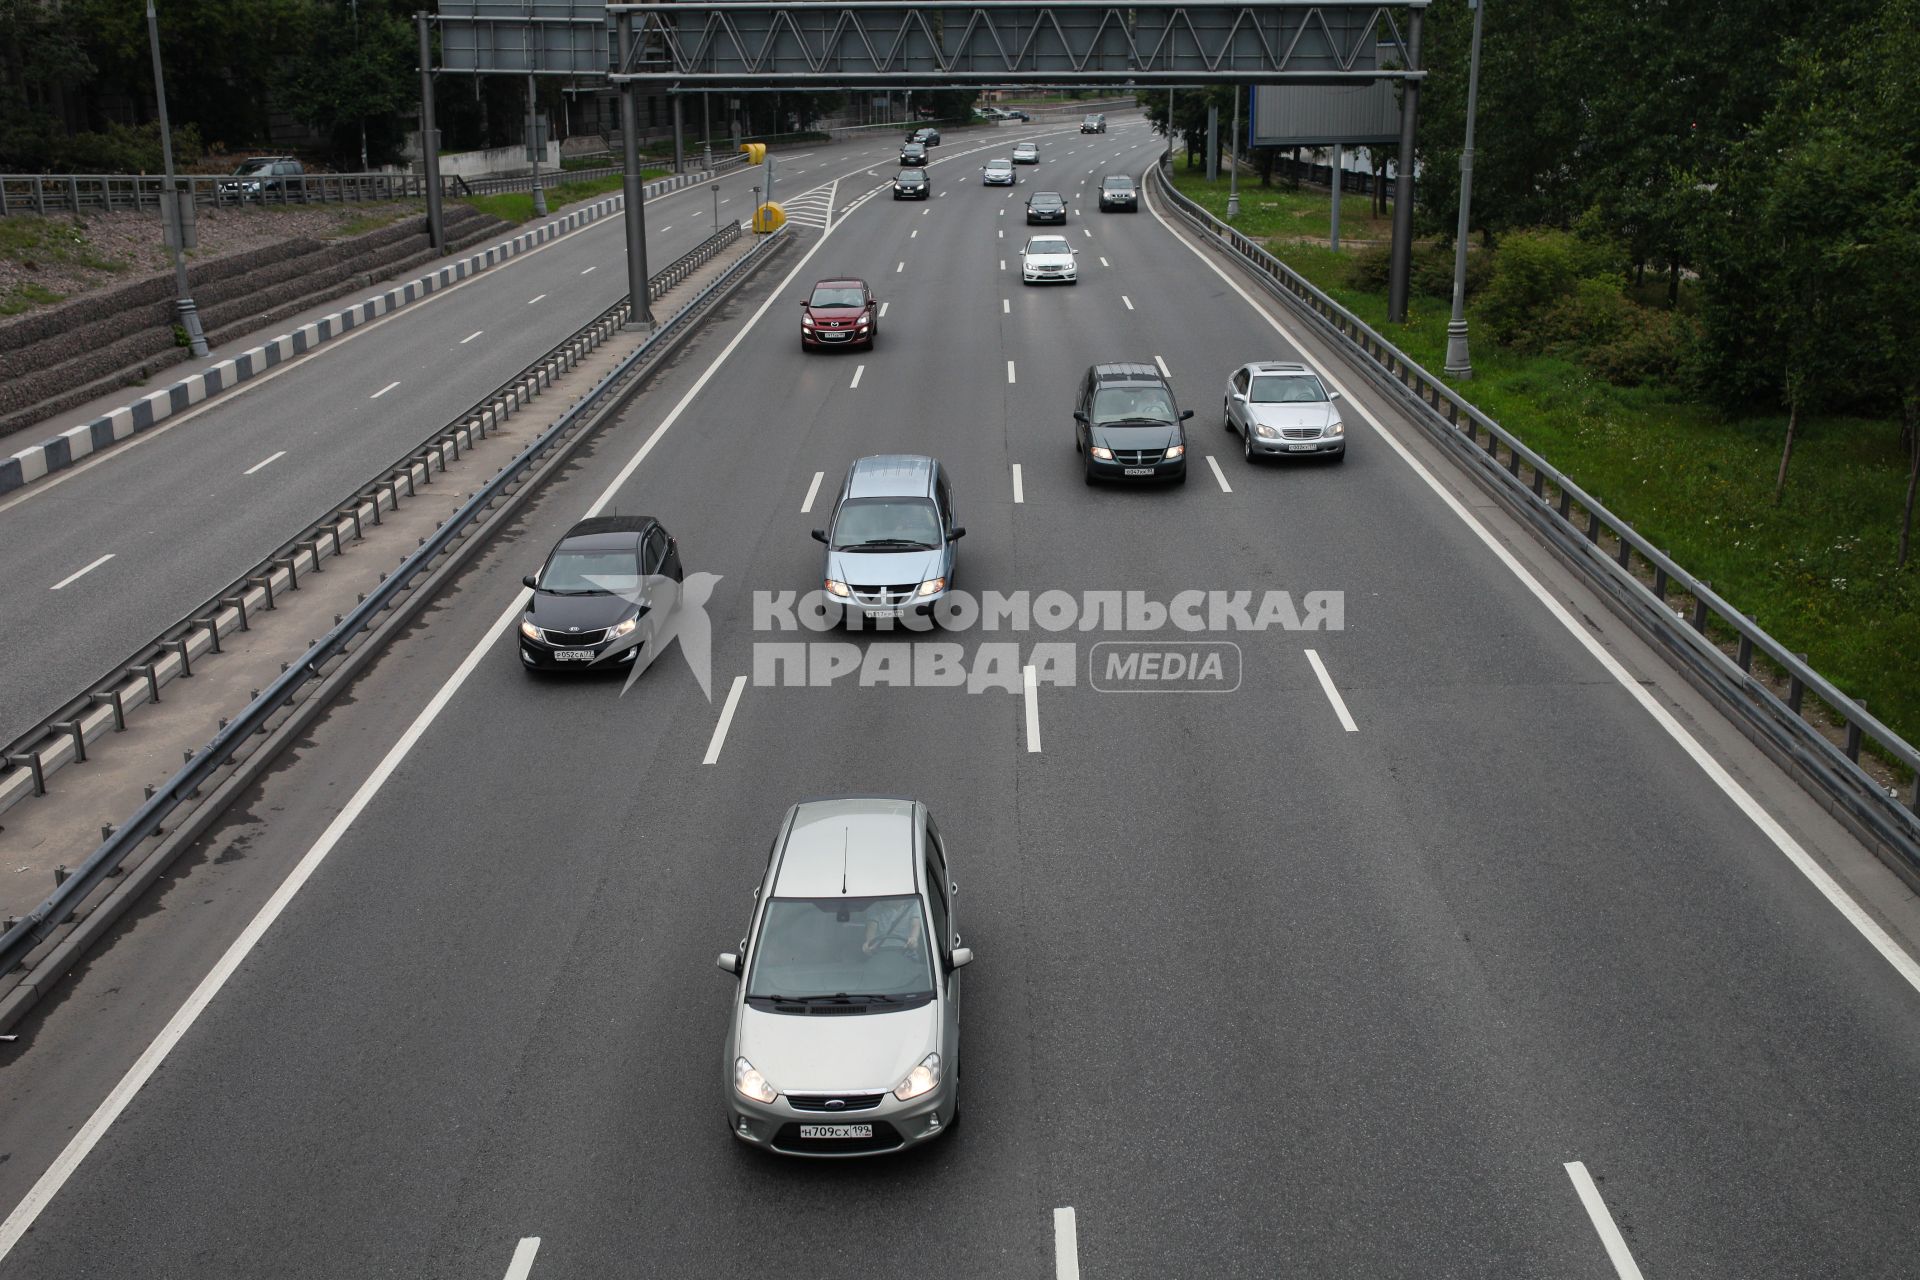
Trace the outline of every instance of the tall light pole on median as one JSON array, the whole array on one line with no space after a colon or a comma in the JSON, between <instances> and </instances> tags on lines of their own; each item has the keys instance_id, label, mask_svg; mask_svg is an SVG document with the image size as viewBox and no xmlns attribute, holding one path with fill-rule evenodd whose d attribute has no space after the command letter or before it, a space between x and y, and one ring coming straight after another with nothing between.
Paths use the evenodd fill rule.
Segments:
<instances>
[{"instance_id":1,"label":"tall light pole on median","mask_svg":"<svg viewBox=\"0 0 1920 1280\"><path fill-rule=\"evenodd\" d=\"M1240 211L1237 187L1240 129L1240 90L1237 84L1232 86L1233 98L1233 121L1228 152L1228 160L1230 176L1230 189L1227 207L1228 220L1238 217Z\"/></svg>"},{"instance_id":2,"label":"tall light pole on median","mask_svg":"<svg viewBox=\"0 0 1920 1280\"><path fill-rule=\"evenodd\" d=\"M165 93L156 15L153 0L147 0L146 11L155 84L158 121L162 144L165 188L162 202L172 204L172 230L166 235L173 262L177 298L176 310L192 355L197 358L209 354L196 305L190 294L184 255L186 217L192 211L181 207L178 194Z\"/></svg>"},{"instance_id":3,"label":"tall light pole on median","mask_svg":"<svg viewBox=\"0 0 1920 1280\"><path fill-rule=\"evenodd\" d=\"M1474 13L1471 46L1465 132L1460 162L1460 186L1451 316L1448 326L1447 350L1443 373L1467 381L1472 375L1468 344L1468 330L1464 308L1477 90L1485 0L1467 0Z\"/></svg>"}]
</instances>

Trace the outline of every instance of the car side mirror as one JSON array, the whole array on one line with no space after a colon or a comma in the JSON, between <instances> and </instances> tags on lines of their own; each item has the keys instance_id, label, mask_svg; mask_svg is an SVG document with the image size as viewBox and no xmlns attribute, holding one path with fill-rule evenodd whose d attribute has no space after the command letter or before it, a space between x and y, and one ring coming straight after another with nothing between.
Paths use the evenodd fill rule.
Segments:
<instances>
[{"instance_id":1,"label":"car side mirror","mask_svg":"<svg viewBox=\"0 0 1920 1280\"><path fill-rule=\"evenodd\" d=\"M1190 410L1180 411L1179 420L1184 421L1194 417L1194 410Z\"/></svg>"},{"instance_id":2,"label":"car side mirror","mask_svg":"<svg viewBox=\"0 0 1920 1280\"><path fill-rule=\"evenodd\" d=\"M1078 423L1085 424L1089 421L1085 413L1076 411L1073 415L1074 420Z\"/></svg>"},{"instance_id":3,"label":"car side mirror","mask_svg":"<svg viewBox=\"0 0 1920 1280\"><path fill-rule=\"evenodd\" d=\"M974 958L974 952L968 947L954 947L949 956L948 964L949 970L956 970L964 967L972 962Z\"/></svg>"},{"instance_id":4,"label":"car side mirror","mask_svg":"<svg viewBox=\"0 0 1920 1280\"><path fill-rule=\"evenodd\" d=\"M717 967L736 978L740 976L742 969L741 957L738 953L730 952L724 952L719 954L716 960Z\"/></svg>"},{"instance_id":5,"label":"car side mirror","mask_svg":"<svg viewBox=\"0 0 1920 1280\"><path fill-rule=\"evenodd\" d=\"M537 588L537 579L533 574L523 575L522 581L524 586L531 588Z\"/></svg>"},{"instance_id":6,"label":"car side mirror","mask_svg":"<svg viewBox=\"0 0 1920 1280\"><path fill-rule=\"evenodd\" d=\"M828 541L826 530L817 528L810 531L813 539L824 544Z\"/></svg>"},{"instance_id":7,"label":"car side mirror","mask_svg":"<svg viewBox=\"0 0 1920 1280\"><path fill-rule=\"evenodd\" d=\"M1329 400L1338 400L1343 398L1343 393L1336 391L1329 392Z\"/></svg>"},{"instance_id":8,"label":"car side mirror","mask_svg":"<svg viewBox=\"0 0 1920 1280\"><path fill-rule=\"evenodd\" d=\"M1231 394L1232 399L1236 401L1243 402L1247 401L1247 394L1237 390L1233 390Z\"/></svg>"},{"instance_id":9,"label":"car side mirror","mask_svg":"<svg viewBox=\"0 0 1920 1280\"><path fill-rule=\"evenodd\" d=\"M948 535L949 540L957 540L964 537L967 531L964 526L958 526L949 530Z\"/></svg>"}]
</instances>

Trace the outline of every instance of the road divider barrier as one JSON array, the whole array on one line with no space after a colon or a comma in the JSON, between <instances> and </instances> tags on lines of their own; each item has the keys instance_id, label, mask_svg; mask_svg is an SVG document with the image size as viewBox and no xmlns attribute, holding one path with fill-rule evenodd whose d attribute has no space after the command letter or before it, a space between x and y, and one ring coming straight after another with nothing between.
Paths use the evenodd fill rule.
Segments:
<instances>
[{"instance_id":1,"label":"road divider barrier","mask_svg":"<svg viewBox=\"0 0 1920 1280\"><path fill-rule=\"evenodd\" d=\"M477 253L462 258L232 357L0 460L0 495L33 483L153 427L223 391L232 388L373 321L609 215L624 210L624 195L615 195L573 211ZM647 200L712 178L702 170L647 185Z\"/></svg>"},{"instance_id":2,"label":"road divider barrier","mask_svg":"<svg viewBox=\"0 0 1920 1280\"><path fill-rule=\"evenodd\" d=\"M212 819L380 648L374 641L398 632L484 540L465 535L498 524L640 387L641 374L672 355L713 303L786 244L787 235L763 238L679 307L467 500L328 632L311 645L119 826L26 917L8 921L0 937L0 1029L13 1024L84 950L92 931L77 939L65 932L70 922L95 920L99 905L88 901L146 841L159 839L164 863ZM460 438L512 413L596 344L622 329L631 311L625 298L536 365L466 414L320 526L317 532L210 602L209 613L189 618L123 674L71 705L73 721L53 727L38 752L20 754L0 777L8 792L43 790L50 771L86 757L87 741L124 727L126 711L155 699L166 681L186 675L201 655L219 651L220 638L271 607L274 591L297 589L297 577L343 551L363 523L399 501L395 487L426 483ZM656 297L742 237L737 222L652 280ZM171 816L205 789L215 792L181 823ZM123 881L112 894L133 888Z\"/></svg>"},{"instance_id":3,"label":"road divider barrier","mask_svg":"<svg viewBox=\"0 0 1920 1280\"><path fill-rule=\"evenodd\" d=\"M1169 151L1149 171L1148 189L1181 221L1251 274L1260 285L1313 325L1509 510L1531 526L1555 553L1600 590L1635 629L1673 657L1682 675L1729 713L1741 732L1795 776L1809 792L1910 884L1920 889L1920 752L1692 574L1535 452L1356 316L1244 234L1177 191L1167 174ZM1891 787L1862 768L1861 756L1868 743L1903 776Z\"/></svg>"}]
</instances>

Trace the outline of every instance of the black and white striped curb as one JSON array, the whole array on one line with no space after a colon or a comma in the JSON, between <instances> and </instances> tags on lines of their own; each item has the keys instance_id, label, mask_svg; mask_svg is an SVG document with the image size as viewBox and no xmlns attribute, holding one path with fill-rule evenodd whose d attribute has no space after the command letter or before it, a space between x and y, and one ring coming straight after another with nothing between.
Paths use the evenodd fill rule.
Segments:
<instances>
[{"instance_id":1,"label":"black and white striped curb","mask_svg":"<svg viewBox=\"0 0 1920 1280\"><path fill-rule=\"evenodd\" d=\"M0 460L0 494L26 486L103 449L146 430L184 410L348 332L592 222L624 210L624 195L611 196L544 224L272 340ZM709 179L709 174L699 170L649 184L643 189L648 200Z\"/></svg>"}]
</instances>

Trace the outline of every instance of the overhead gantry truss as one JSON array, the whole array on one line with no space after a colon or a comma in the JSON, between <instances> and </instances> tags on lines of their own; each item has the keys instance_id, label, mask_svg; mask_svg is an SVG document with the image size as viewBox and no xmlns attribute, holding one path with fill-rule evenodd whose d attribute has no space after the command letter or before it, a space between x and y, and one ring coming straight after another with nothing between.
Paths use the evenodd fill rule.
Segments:
<instances>
[{"instance_id":1,"label":"overhead gantry truss","mask_svg":"<svg viewBox=\"0 0 1920 1280\"><path fill-rule=\"evenodd\" d=\"M623 31L614 44L613 80L657 82L684 89L937 88L977 85L1195 86L1210 83L1345 83L1380 80L1419 81L1417 26L1428 1L1259 0L1242 4L1118 6L1099 0L1056 0L1043 4L930 2L908 5L878 0L778 3L767 0L686 0L678 3L609 4Z\"/></svg>"}]
</instances>

